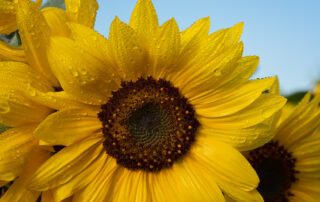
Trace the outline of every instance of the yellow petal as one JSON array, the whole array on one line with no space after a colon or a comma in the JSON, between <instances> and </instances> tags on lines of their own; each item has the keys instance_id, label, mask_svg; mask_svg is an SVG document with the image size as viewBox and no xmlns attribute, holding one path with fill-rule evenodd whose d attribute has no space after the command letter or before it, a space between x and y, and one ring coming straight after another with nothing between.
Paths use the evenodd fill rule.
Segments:
<instances>
[{"instance_id":1,"label":"yellow petal","mask_svg":"<svg viewBox=\"0 0 320 202\"><path fill-rule=\"evenodd\" d=\"M53 109L59 110L71 108L80 108L87 109L93 111L97 111L97 113L100 109L100 107L91 105L88 105L83 103L78 100L76 100L73 96L69 94L64 91L58 92L43 92L33 88L31 88L26 92L29 92L25 95L29 97L27 98L41 105L49 107Z\"/></svg>"},{"instance_id":2,"label":"yellow petal","mask_svg":"<svg viewBox=\"0 0 320 202\"><path fill-rule=\"evenodd\" d=\"M118 68L122 73L125 79L131 80L135 80L135 79L143 74L146 74L147 65L146 62L146 56L144 52L139 46L137 36L134 30L128 25L122 22L116 17L113 21L110 28L109 35L109 49L110 55L113 60L113 62Z\"/></svg>"},{"instance_id":3,"label":"yellow petal","mask_svg":"<svg viewBox=\"0 0 320 202\"><path fill-rule=\"evenodd\" d=\"M108 48L108 40L102 35L88 27L75 23L68 23L68 27L69 27L72 33L72 37L75 43L87 50L88 54L90 54L95 57L103 63L109 68L113 68L116 73L120 74L120 78L125 78L124 77L116 66L116 65L112 64Z\"/></svg>"},{"instance_id":4,"label":"yellow petal","mask_svg":"<svg viewBox=\"0 0 320 202\"><path fill-rule=\"evenodd\" d=\"M159 27L159 25L157 15L154 7L151 1L149 0L139 0L136 5L131 15L131 16L129 24L135 31L138 35L139 38L144 45L144 47L149 48L149 47L156 32Z\"/></svg>"},{"instance_id":5,"label":"yellow petal","mask_svg":"<svg viewBox=\"0 0 320 202\"><path fill-rule=\"evenodd\" d=\"M70 31L66 23L70 20L69 19L65 11L59 8L51 7L47 7L41 10L41 11L46 21L50 28L50 31L52 35L64 36L66 37L70 36Z\"/></svg>"},{"instance_id":6,"label":"yellow petal","mask_svg":"<svg viewBox=\"0 0 320 202\"><path fill-rule=\"evenodd\" d=\"M275 77L272 77L265 79L248 81L245 83L234 87L230 89L225 89L224 92L218 93L220 92L213 92L201 99L194 101L190 99L191 102L194 106L196 111L200 116L211 117L217 117L229 115L239 111L250 105L252 103L260 96L262 92L270 88L275 81Z\"/></svg>"},{"instance_id":7,"label":"yellow petal","mask_svg":"<svg viewBox=\"0 0 320 202\"><path fill-rule=\"evenodd\" d=\"M13 126L20 126L26 124L37 123L44 119L46 116L52 112L52 110L44 107L28 100L26 99L22 96L18 94L11 92L5 91L7 92L1 92L0 95L0 122L6 124L4 125Z\"/></svg>"},{"instance_id":8,"label":"yellow petal","mask_svg":"<svg viewBox=\"0 0 320 202\"><path fill-rule=\"evenodd\" d=\"M55 202L55 200L53 194L51 190L47 191L45 191L41 193L41 202Z\"/></svg>"},{"instance_id":9,"label":"yellow petal","mask_svg":"<svg viewBox=\"0 0 320 202\"><path fill-rule=\"evenodd\" d=\"M58 82L52 72L48 63L47 58L46 52L49 39L49 27L44 18L41 12L38 8L36 3L28 0L19 0L18 3L17 15L17 19L18 27L24 49L25 51L26 57L31 66L40 73L46 78L55 86L59 86Z\"/></svg>"},{"instance_id":10,"label":"yellow petal","mask_svg":"<svg viewBox=\"0 0 320 202\"><path fill-rule=\"evenodd\" d=\"M278 128L276 137L275 138L279 139L282 144L287 148L293 151L295 147L300 145L301 140L305 139L315 132L320 122L320 112L318 107L320 102L320 96L315 96L310 102L310 93L308 93L303 99L296 107L287 119L282 121Z\"/></svg>"},{"instance_id":11,"label":"yellow petal","mask_svg":"<svg viewBox=\"0 0 320 202\"><path fill-rule=\"evenodd\" d=\"M270 117L275 113L280 110L282 106L286 103L286 99L280 96L274 95L262 94L258 99L246 108L240 111L235 113L228 116L215 118L208 118L200 116L198 119L203 126L208 128L225 129L238 129L250 127L260 123Z\"/></svg>"},{"instance_id":12,"label":"yellow petal","mask_svg":"<svg viewBox=\"0 0 320 202\"><path fill-rule=\"evenodd\" d=\"M1 80L0 85L4 88L3 86L7 86L11 88L15 88L20 91L28 91L28 88L31 87L44 92L52 91L53 89L48 82L47 82L40 77L40 75L29 66L24 63L19 62L5 61L4 62L0 62L0 67L1 69L0 74L0 78ZM20 87L25 86L23 89Z\"/></svg>"},{"instance_id":13,"label":"yellow petal","mask_svg":"<svg viewBox=\"0 0 320 202\"><path fill-rule=\"evenodd\" d=\"M318 202L319 200L319 198L316 199L316 200L310 196L308 192L302 191L298 189L299 190L293 189L289 191L294 195L294 196L290 198L290 201L295 202L303 202L301 201L310 202Z\"/></svg>"},{"instance_id":14,"label":"yellow petal","mask_svg":"<svg viewBox=\"0 0 320 202\"><path fill-rule=\"evenodd\" d=\"M254 170L249 163L241 153L229 145L219 142L211 138L207 138L199 134L195 143L191 148L190 153L191 157L195 159L198 162L199 166L202 166L210 172L211 172L215 175L215 179L217 183L220 187L224 185L227 186L232 186L236 187L241 190L246 191L250 191L255 189L259 183L259 179L257 175Z\"/></svg>"},{"instance_id":15,"label":"yellow petal","mask_svg":"<svg viewBox=\"0 0 320 202\"><path fill-rule=\"evenodd\" d=\"M275 135L275 131L274 126L273 128L271 124L262 123L248 128L237 129L233 130L221 129L213 129L203 128L199 129L201 133L207 137L207 138L211 138L228 144L240 151L245 151L253 149L265 144L267 142Z\"/></svg>"},{"instance_id":16,"label":"yellow petal","mask_svg":"<svg viewBox=\"0 0 320 202\"><path fill-rule=\"evenodd\" d=\"M110 200L112 197L112 201L119 202L128 201L132 202L139 201L152 201L150 197L150 193L148 190L147 177L147 173L144 171L133 171L126 169L123 173L119 178L114 186L115 186L110 196Z\"/></svg>"},{"instance_id":17,"label":"yellow petal","mask_svg":"<svg viewBox=\"0 0 320 202\"><path fill-rule=\"evenodd\" d=\"M147 71L155 78L164 77L170 72L168 71L173 71L175 67L173 66L180 52L180 33L179 28L174 18L170 19L162 25L156 34L150 52L152 59L152 65L150 70Z\"/></svg>"},{"instance_id":18,"label":"yellow petal","mask_svg":"<svg viewBox=\"0 0 320 202\"><path fill-rule=\"evenodd\" d=\"M320 162L319 155L315 154L315 155L310 157L306 157L302 159L301 158L297 158L297 161L295 165L295 169L301 172L319 172L320 170L320 166L319 168Z\"/></svg>"},{"instance_id":19,"label":"yellow petal","mask_svg":"<svg viewBox=\"0 0 320 202\"><path fill-rule=\"evenodd\" d=\"M50 153L48 152L37 149L32 152L32 155L30 155L29 162L27 162L23 170L23 172L8 189L4 196L1 197L0 201L3 202L13 201L26 202L35 201L39 198L40 192L28 189L27 185L29 182L32 175L37 168L46 160L50 157Z\"/></svg>"},{"instance_id":20,"label":"yellow petal","mask_svg":"<svg viewBox=\"0 0 320 202\"><path fill-rule=\"evenodd\" d=\"M41 105L35 103L25 97L24 95L31 87L41 91L46 91L51 89L51 87L47 86L47 83L41 79L38 74L30 69L30 67L23 63L15 62L0 62L0 88L2 89L0 93L0 122L10 126L15 126L22 125L26 123L35 123L39 122L52 111L51 109Z\"/></svg>"},{"instance_id":21,"label":"yellow petal","mask_svg":"<svg viewBox=\"0 0 320 202\"><path fill-rule=\"evenodd\" d=\"M55 201L61 201L71 196L77 192L85 187L92 182L92 180L99 176L97 176L97 175L105 164L107 160L107 154L103 153L97 158L97 159L82 172L76 176L68 182L52 190Z\"/></svg>"},{"instance_id":22,"label":"yellow petal","mask_svg":"<svg viewBox=\"0 0 320 202\"><path fill-rule=\"evenodd\" d=\"M25 55L23 50L19 48L17 48L1 41L0 42L0 60L7 60L14 61L25 62L26 60Z\"/></svg>"},{"instance_id":23,"label":"yellow petal","mask_svg":"<svg viewBox=\"0 0 320 202\"><path fill-rule=\"evenodd\" d=\"M320 196L319 189L318 189L320 186L320 181L316 179L299 179L299 182L292 184L292 187L290 187L291 190L295 190L303 192L307 194L307 195L313 199L308 201L313 201L315 202L320 200Z\"/></svg>"},{"instance_id":24,"label":"yellow petal","mask_svg":"<svg viewBox=\"0 0 320 202\"><path fill-rule=\"evenodd\" d=\"M119 80L112 69L107 67L94 57L89 54L83 49L75 44L71 39L60 37L52 37L48 53L49 62L53 69L53 71L59 80L63 89L68 93L76 97L80 101L88 104L99 105L106 102L112 91L118 89L119 85Z\"/></svg>"},{"instance_id":25,"label":"yellow petal","mask_svg":"<svg viewBox=\"0 0 320 202\"><path fill-rule=\"evenodd\" d=\"M15 3L9 1L3 0L0 3L0 17L1 15L0 22L0 33L3 34L9 34L17 30L16 17L16 10Z\"/></svg>"},{"instance_id":26,"label":"yellow petal","mask_svg":"<svg viewBox=\"0 0 320 202\"><path fill-rule=\"evenodd\" d=\"M97 116L98 115L79 109L65 109L67 110L62 110L54 113L49 116L43 121L39 125L34 132L37 137L42 140L53 145L64 145L68 146L98 131L102 129L102 125Z\"/></svg>"},{"instance_id":27,"label":"yellow petal","mask_svg":"<svg viewBox=\"0 0 320 202\"><path fill-rule=\"evenodd\" d=\"M207 38L209 31L210 25L210 21L209 17L207 17L201 19L197 21L191 26L187 29L181 32L181 42L180 55L177 63L182 66L191 58L192 58L195 52L200 51L199 49L200 47L200 43L199 43L203 38Z\"/></svg>"},{"instance_id":28,"label":"yellow petal","mask_svg":"<svg viewBox=\"0 0 320 202\"><path fill-rule=\"evenodd\" d=\"M226 194L233 199L235 199L232 201L237 201L254 202L262 202L264 201L262 197L257 190L248 191L244 191L234 186L226 186L222 185L221 187Z\"/></svg>"},{"instance_id":29,"label":"yellow petal","mask_svg":"<svg viewBox=\"0 0 320 202\"><path fill-rule=\"evenodd\" d=\"M29 185L30 189L42 191L50 189L66 183L76 176L95 160L99 155L103 148L101 137L90 137L76 144L66 147L57 153L53 156L47 161L35 172Z\"/></svg>"},{"instance_id":30,"label":"yellow petal","mask_svg":"<svg viewBox=\"0 0 320 202\"><path fill-rule=\"evenodd\" d=\"M218 201L216 202L224 201L224 198L220 189L217 185L215 179L215 175L212 175L212 172L208 172L205 167L198 164L198 162L193 159L191 155L189 156L183 157L183 161L174 163L172 168L163 170L158 173L150 173L149 176L149 181L148 181L152 195L152 201L184 201L188 202L197 201Z\"/></svg>"},{"instance_id":31,"label":"yellow petal","mask_svg":"<svg viewBox=\"0 0 320 202\"><path fill-rule=\"evenodd\" d=\"M75 202L92 201L105 201L112 200L108 195L113 191L114 187L114 186L118 181L119 178L125 169L118 166L115 159L111 157L109 157L102 168L98 175L94 178L90 184L81 191L80 191L74 195L73 201Z\"/></svg>"},{"instance_id":32,"label":"yellow petal","mask_svg":"<svg viewBox=\"0 0 320 202\"><path fill-rule=\"evenodd\" d=\"M231 73L242 55L243 49L243 43L240 42L233 48L229 51L226 51L218 56L214 58L209 62L203 66L194 66L190 72L191 74L186 77L180 77L185 80L181 87L181 91L186 97L191 98L206 91L210 90L214 86L218 86L228 78L230 73Z\"/></svg>"},{"instance_id":33,"label":"yellow petal","mask_svg":"<svg viewBox=\"0 0 320 202\"><path fill-rule=\"evenodd\" d=\"M69 16L73 21L86 26L93 28L95 23L96 13L99 8L98 4L96 0L66 0L65 3L66 9Z\"/></svg>"},{"instance_id":34,"label":"yellow petal","mask_svg":"<svg viewBox=\"0 0 320 202\"><path fill-rule=\"evenodd\" d=\"M180 86L181 86L186 79L191 79L188 77L193 77L195 70L200 69L200 70L204 68L210 64L217 57L222 54L227 54L225 53L233 50L239 42L239 35L242 31L242 27L240 23L231 28L220 30L212 34L207 37L203 37L195 46L199 46L198 51L194 52L194 54L183 63L179 64L182 66L180 72L175 75L172 80ZM212 71L215 69L214 66L209 69ZM207 72L208 73L211 71Z\"/></svg>"},{"instance_id":35,"label":"yellow petal","mask_svg":"<svg viewBox=\"0 0 320 202\"><path fill-rule=\"evenodd\" d=\"M28 126L22 127L12 128L0 134L0 146L1 144L0 151L1 156L0 167L0 179L6 181L14 180L14 178L18 176L23 170L23 166L28 162L29 156L35 148L37 144L37 140L32 133L34 127Z\"/></svg>"},{"instance_id":36,"label":"yellow petal","mask_svg":"<svg viewBox=\"0 0 320 202\"><path fill-rule=\"evenodd\" d=\"M293 151L292 149L293 157L294 155L297 159L302 160L305 158L311 157L314 156L320 156L320 148L317 146L320 145L320 134L318 131L318 134L312 134L312 136L308 138L304 139L300 141L299 145L296 146Z\"/></svg>"}]
</instances>

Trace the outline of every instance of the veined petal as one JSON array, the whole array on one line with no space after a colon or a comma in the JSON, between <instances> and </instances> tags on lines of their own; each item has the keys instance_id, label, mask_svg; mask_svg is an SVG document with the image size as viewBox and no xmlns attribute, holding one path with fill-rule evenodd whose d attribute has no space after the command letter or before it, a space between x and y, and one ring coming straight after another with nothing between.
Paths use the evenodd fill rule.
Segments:
<instances>
[{"instance_id":1,"label":"veined petal","mask_svg":"<svg viewBox=\"0 0 320 202\"><path fill-rule=\"evenodd\" d=\"M24 91L28 90L28 87L32 87L38 90L45 92L52 91L53 89L44 79L40 77L41 76L28 65L24 63L19 62L7 61L2 61L4 62L0 62L0 77L1 83L0 81L0 86L4 86L6 85L16 89L20 91ZM23 89L20 87L25 86Z\"/></svg>"},{"instance_id":2,"label":"veined petal","mask_svg":"<svg viewBox=\"0 0 320 202\"><path fill-rule=\"evenodd\" d=\"M41 91L45 92L51 89L45 81L41 80L37 72L32 71L29 66L23 63L15 62L0 62L0 85L1 89L0 96L0 103L1 108L0 113L0 121L5 124L9 126L16 126L23 125L26 123L35 123L39 122L53 110L44 106L38 104L28 99L25 95L31 87Z\"/></svg>"},{"instance_id":3,"label":"veined petal","mask_svg":"<svg viewBox=\"0 0 320 202\"><path fill-rule=\"evenodd\" d=\"M36 129L34 133L38 138L47 142L53 145L64 145L68 146L84 138L85 137L89 136L98 131L102 128L101 122L98 120L97 115L91 112L85 111L80 109L66 109L54 113L49 116L43 121L39 125Z\"/></svg>"},{"instance_id":4,"label":"veined petal","mask_svg":"<svg viewBox=\"0 0 320 202\"><path fill-rule=\"evenodd\" d=\"M41 193L41 202L55 202L55 200L53 195L52 190L47 190L49 191L45 191Z\"/></svg>"},{"instance_id":5,"label":"veined petal","mask_svg":"<svg viewBox=\"0 0 320 202\"><path fill-rule=\"evenodd\" d=\"M152 63L153 63L150 70L147 71L155 78L164 77L170 72L168 71L173 71L175 67L173 66L180 52L180 32L177 24L174 18L170 19L162 25L156 34L150 51Z\"/></svg>"},{"instance_id":6,"label":"veined petal","mask_svg":"<svg viewBox=\"0 0 320 202\"><path fill-rule=\"evenodd\" d=\"M195 107L196 112L201 116L212 117L217 117L229 115L239 111L250 105L252 103L262 94L262 92L270 88L275 81L275 77L270 77L270 78L248 81L246 83L238 85L231 89L227 89L223 92L213 92L209 95L205 96L204 98L195 100L190 99L191 102Z\"/></svg>"},{"instance_id":7,"label":"veined petal","mask_svg":"<svg viewBox=\"0 0 320 202\"><path fill-rule=\"evenodd\" d=\"M312 198L312 200L309 200L307 201L315 201L313 202L319 201L320 197L319 189L318 189L320 185L320 181L315 179L299 179L299 182L292 185L292 190L295 190L303 192L310 197L310 199Z\"/></svg>"},{"instance_id":8,"label":"veined petal","mask_svg":"<svg viewBox=\"0 0 320 202\"><path fill-rule=\"evenodd\" d=\"M0 151L1 156L0 167L0 179L6 181L11 181L20 174L23 170L23 166L28 162L30 155L35 148L37 144L37 139L33 136L32 132L35 126L26 126L22 127L12 128L0 134L0 146L1 144Z\"/></svg>"},{"instance_id":9,"label":"veined petal","mask_svg":"<svg viewBox=\"0 0 320 202\"><path fill-rule=\"evenodd\" d=\"M70 39L62 37L53 37L52 36L48 54L49 62L53 69L53 71L59 80L63 89L68 93L76 97L81 101L88 104L99 105L102 103L106 102L112 91L118 89L120 80L116 76L112 69L107 67L94 57L78 46Z\"/></svg>"},{"instance_id":10,"label":"veined petal","mask_svg":"<svg viewBox=\"0 0 320 202\"><path fill-rule=\"evenodd\" d=\"M299 159L304 160L302 159L314 156L320 156L320 148L317 146L320 145L320 134L319 132L311 135L311 137L301 140L300 139L300 144L295 147L293 151L292 149L293 156L294 156Z\"/></svg>"},{"instance_id":11,"label":"veined petal","mask_svg":"<svg viewBox=\"0 0 320 202\"><path fill-rule=\"evenodd\" d=\"M240 23L231 28L220 30L212 34L207 37L205 37L195 45L199 46L198 50L193 54L191 58L180 64L182 66L180 71L172 77L173 82L180 86L185 83L186 78L194 77L195 70L200 69L204 67L209 66L208 64L212 62L215 58L224 53L232 51L234 49L235 45L239 43L239 35L242 31L241 23ZM212 72L215 69L211 69Z\"/></svg>"},{"instance_id":12,"label":"veined petal","mask_svg":"<svg viewBox=\"0 0 320 202\"><path fill-rule=\"evenodd\" d=\"M46 116L52 112L52 109L39 105L27 99L23 96L13 91L14 92L5 90L0 93L0 122L11 127L25 125L23 124L37 123L44 119Z\"/></svg>"},{"instance_id":13,"label":"veined petal","mask_svg":"<svg viewBox=\"0 0 320 202\"><path fill-rule=\"evenodd\" d=\"M115 186L111 195L110 196L110 200L112 197L112 201L118 202L129 201L135 202L136 201L152 201L151 198L150 193L148 189L147 178L147 173L143 171L137 171L125 170L121 176L119 178L117 182L114 186Z\"/></svg>"},{"instance_id":14,"label":"veined petal","mask_svg":"<svg viewBox=\"0 0 320 202\"><path fill-rule=\"evenodd\" d=\"M43 106L45 106L49 107L53 109L59 110L71 108L82 108L87 109L92 111L96 111L98 112L100 108L98 106L88 105L83 103L78 100L76 100L73 96L69 94L64 91L58 92L43 92L33 88L30 88L28 92L29 93L25 95L31 100Z\"/></svg>"},{"instance_id":15,"label":"veined petal","mask_svg":"<svg viewBox=\"0 0 320 202\"><path fill-rule=\"evenodd\" d=\"M44 76L55 86L59 86L57 81L51 70L47 60L47 56L46 52L49 39L49 27L44 18L36 3L28 0L19 0L17 10L17 19L18 27L22 42L25 52L28 61L32 67Z\"/></svg>"},{"instance_id":16,"label":"veined petal","mask_svg":"<svg viewBox=\"0 0 320 202\"><path fill-rule=\"evenodd\" d=\"M208 128L225 129L238 129L250 127L260 123L270 117L276 112L281 109L282 106L286 103L286 99L280 96L274 95L262 94L256 101L246 108L240 111L235 113L228 116L216 118L210 118L199 116L198 119L203 126Z\"/></svg>"},{"instance_id":17,"label":"veined petal","mask_svg":"<svg viewBox=\"0 0 320 202\"><path fill-rule=\"evenodd\" d=\"M320 112L318 109L320 101L320 96L316 96L310 101L310 95L308 92L303 99L296 107L287 119L282 122L278 127L277 134L275 138L279 139L284 146L290 150L294 150L294 147L298 146L301 140L305 139L315 132L319 125L320 119Z\"/></svg>"},{"instance_id":18,"label":"veined petal","mask_svg":"<svg viewBox=\"0 0 320 202\"><path fill-rule=\"evenodd\" d=\"M147 66L146 61L147 60L146 55L143 50L139 47L138 40L137 36L134 30L128 25L122 22L116 17L113 21L110 28L109 37L109 49L110 55L113 60L113 64L115 64L121 72L125 79L129 79L135 80L139 76L146 73Z\"/></svg>"},{"instance_id":19,"label":"veined petal","mask_svg":"<svg viewBox=\"0 0 320 202\"><path fill-rule=\"evenodd\" d=\"M201 19L197 21L191 26L187 29L181 32L181 42L180 55L178 61L179 66L185 66L182 64L185 64L189 59L193 57L194 53L201 50L199 50L200 46L199 42L208 36L209 32L210 25L210 21L209 17L207 17Z\"/></svg>"},{"instance_id":20,"label":"veined petal","mask_svg":"<svg viewBox=\"0 0 320 202\"><path fill-rule=\"evenodd\" d=\"M226 77L222 80L220 80L220 83L216 83L212 88L207 91L205 91L194 96L194 97L190 98L190 100L195 100L192 102L197 103L202 103L203 100L210 99L210 96L214 94L223 94L227 89L229 90L243 84L248 82L248 80L254 72L258 65L259 61L259 57L255 56L248 56L240 58L237 62L237 63L233 69L228 69L230 70L226 73Z\"/></svg>"},{"instance_id":21,"label":"veined petal","mask_svg":"<svg viewBox=\"0 0 320 202\"><path fill-rule=\"evenodd\" d=\"M119 178L125 169L118 166L115 159L111 157L109 158L108 158L98 175L94 178L90 184L81 191L80 191L74 195L73 201L75 202L92 201L100 201L113 200L109 197L106 197L114 190L114 185L117 183Z\"/></svg>"},{"instance_id":22,"label":"veined petal","mask_svg":"<svg viewBox=\"0 0 320 202\"><path fill-rule=\"evenodd\" d=\"M50 31L52 35L60 36L64 36L66 37L70 36L70 31L66 23L67 21L68 23L69 19L65 11L59 8L51 7L47 7L41 10L41 11L46 21L50 28Z\"/></svg>"},{"instance_id":23,"label":"veined petal","mask_svg":"<svg viewBox=\"0 0 320 202\"><path fill-rule=\"evenodd\" d=\"M112 60L110 57L108 46L108 40L102 35L88 27L80 24L74 23L68 23L68 27L69 27L72 33L72 37L75 43L87 50L88 54L90 54L95 57L103 63L109 68L113 68L115 72L119 74L122 79L125 76L120 74L123 73L117 68L115 64L112 64Z\"/></svg>"},{"instance_id":24,"label":"veined petal","mask_svg":"<svg viewBox=\"0 0 320 202\"><path fill-rule=\"evenodd\" d=\"M95 23L96 13L99 8L98 4L96 0L66 0L65 3L67 12L69 16L73 21L84 25L93 28Z\"/></svg>"},{"instance_id":25,"label":"veined petal","mask_svg":"<svg viewBox=\"0 0 320 202\"><path fill-rule=\"evenodd\" d=\"M188 202L197 201L225 201L221 191L217 185L215 179L215 175L212 175L212 172L209 172L190 156L185 156L182 162L178 162L174 164L172 168L164 170L158 173L150 173L148 182L150 186L150 190L152 194L152 201L156 201L158 202L165 201L169 199L172 201L184 201Z\"/></svg>"},{"instance_id":26,"label":"veined petal","mask_svg":"<svg viewBox=\"0 0 320 202\"><path fill-rule=\"evenodd\" d=\"M145 48L149 49L149 47L157 30L158 30L159 26L157 15L151 0L139 0L136 5L131 15L131 16L129 24L135 31L143 44Z\"/></svg>"},{"instance_id":27,"label":"veined petal","mask_svg":"<svg viewBox=\"0 0 320 202\"><path fill-rule=\"evenodd\" d=\"M21 62L25 62L26 60L24 51L20 48L15 47L1 41L0 42L0 61L3 60L17 61Z\"/></svg>"},{"instance_id":28,"label":"veined petal","mask_svg":"<svg viewBox=\"0 0 320 202\"><path fill-rule=\"evenodd\" d=\"M16 8L15 3L9 1L3 0L0 3L0 17L1 15L0 22L0 33L3 34L9 34L17 30L16 17Z\"/></svg>"},{"instance_id":29,"label":"veined petal","mask_svg":"<svg viewBox=\"0 0 320 202\"><path fill-rule=\"evenodd\" d=\"M181 91L186 97L191 98L204 92L210 90L213 86L217 86L225 80L233 70L237 63L240 58L241 58L243 50L243 44L244 43L240 42L233 48L228 51L226 51L218 56L214 58L209 62L203 66L196 66L192 67L191 74L186 77L181 77L184 81L184 85L181 85Z\"/></svg>"},{"instance_id":30,"label":"veined petal","mask_svg":"<svg viewBox=\"0 0 320 202\"><path fill-rule=\"evenodd\" d=\"M101 137L90 137L78 143L65 148L60 151L50 158L49 160L42 164L40 168L35 172L29 185L30 189L42 191L50 189L66 183L73 178L83 171L88 166L98 157L102 150Z\"/></svg>"},{"instance_id":31,"label":"veined petal","mask_svg":"<svg viewBox=\"0 0 320 202\"><path fill-rule=\"evenodd\" d=\"M212 129L203 128L199 129L204 136L205 134L207 138L211 138L225 143L230 145L240 151L245 151L253 149L265 144L267 142L275 135L275 131L274 127L273 127L276 121L275 120L273 124L263 123L258 124L258 125L247 128L237 129L233 130L221 129L216 129L210 128Z\"/></svg>"},{"instance_id":32,"label":"veined petal","mask_svg":"<svg viewBox=\"0 0 320 202\"><path fill-rule=\"evenodd\" d=\"M5 194L1 197L0 201L6 202L11 201L28 202L37 200L40 194L41 193L33 190L29 190L27 187L27 183L28 184L32 175L37 168L46 160L50 157L50 153L39 149L40 148L38 148L33 151L31 155L30 154L29 162L26 163L22 173L9 188Z\"/></svg>"},{"instance_id":33,"label":"veined petal","mask_svg":"<svg viewBox=\"0 0 320 202\"><path fill-rule=\"evenodd\" d=\"M251 167L249 163L241 153L229 145L222 143L210 138L206 138L206 137L199 134L195 143L192 147L190 151L190 155L198 162L199 166L202 166L209 171L215 173L215 178L214 178L219 186L232 186L236 187L241 190L246 191L250 191L255 189L259 183L259 179L253 168Z\"/></svg>"},{"instance_id":34,"label":"veined petal","mask_svg":"<svg viewBox=\"0 0 320 202\"><path fill-rule=\"evenodd\" d=\"M61 201L71 196L80 190L84 188L89 184L91 183L93 179L95 179L100 171L103 167L107 161L108 156L104 153L102 153L93 163L82 172L76 176L68 182L54 189L53 189L52 193L55 200L56 201Z\"/></svg>"},{"instance_id":35,"label":"veined petal","mask_svg":"<svg viewBox=\"0 0 320 202\"><path fill-rule=\"evenodd\" d=\"M299 189L292 189L290 192L295 196L290 200L293 202L300 202L304 201L313 202L317 202L318 200L319 199L315 200L313 200L315 199L311 197L313 196L310 196L307 192L303 191L302 191Z\"/></svg>"},{"instance_id":36,"label":"veined petal","mask_svg":"<svg viewBox=\"0 0 320 202\"><path fill-rule=\"evenodd\" d=\"M256 190L248 191L244 191L236 187L231 185L232 186L221 185L221 187L226 194L233 199L233 202L236 201L254 202L262 202L264 201L262 197L258 191Z\"/></svg>"}]
</instances>

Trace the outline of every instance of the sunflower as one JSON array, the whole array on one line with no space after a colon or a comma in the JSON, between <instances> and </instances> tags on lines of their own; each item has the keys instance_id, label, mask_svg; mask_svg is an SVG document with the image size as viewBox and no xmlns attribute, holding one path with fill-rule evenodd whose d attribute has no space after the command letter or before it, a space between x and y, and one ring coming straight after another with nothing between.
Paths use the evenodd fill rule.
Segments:
<instances>
[{"instance_id":1,"label":"sunflower","mask_svg":"<svg viewBox=\"0 0 320 202\"><path fill-rule=\"evenodd\" d=\"M309 92L294 109L291 105L285 107L281 118L278 123L275 137L269 142L263 146L248 153L248 159L256 171L260 178L260 182L258 189L265 201L318 201L320 200L320 194L319 190L320 184L320 150L319 146L320 138L320 110L319 106L320 98L319 94L310 101L311 94Z\"/></svg>"},{"instance_id":2,"label":"sunflower","mask_svg":"<svg viewBox=\"0 0 320 202\"><path fill-rule=\"evenodd\" d=\"M0 185L10 189L3 193L5 189L1 189L1 197L0 201L36 201L41 193L40 192L28 190L26 186L37 167L62 147L39 146L39 140L33 135L33 131L42 120L61 106L68 105L69 102L62 92L58 82L51 71L46 55L46 45L50 35L70 36L65 21L73 21L71 17L68 17L68 12L55 8L47 8L39 11L39 2L31 2L24 0L14 1L7 1L5 0L0 2L0 33L8 33L18 29L21 36L22 46L17 48L1 42L0 47L0 122L11 127L0 135ZM48 106L41 104L38 98L36 103L33 99L35 93L48 99L55 99L55 104ZM42 192L42 201L49 201L52 199L50 192ZM28 22L37 22L37 27ZM15 26L10 26L4 23L10 23ZM96 15L92 15L93 21ZM80 5L73 5L77 8ZM78 12L82 12L81 8Z\"/></svg>"},{"instance_id":3,"label":"sunflower","mask_svg":"<svg viewBox=\"0 0 320 202\"><path fill-rule=\"evenodd\" d=\"M74 101L73 107L62 109L49 115L33 132L40 140L49 145L60 145L65 147L43 163L33 176L28 188L40 191L50 190L57 202L73 195L73 201L225 201L222 191L235 199L243 201L262 201L261 197L256 190L259 180L254 170L238 150L246 150L258 147L271 139L277 113L287 100L278 93L277 79L273 77L259 80L248 80L258 65L258 57L254 56L242 57L243 45L239 40L242 30L243 22L234 26L209 35L209 18L200 19L189 28L180 33L177 23L173 18L159 27L156 12L150 0L139 0L131 16L129 25L121 21L116 17L111 26L108 40L88 27L75 23L67 23L73 37L52 37L48 49L49 63L65 94ZM54 99L46 99L36 93L32 98L48 105L55 103Z\"/></svg>"}]
</instances>

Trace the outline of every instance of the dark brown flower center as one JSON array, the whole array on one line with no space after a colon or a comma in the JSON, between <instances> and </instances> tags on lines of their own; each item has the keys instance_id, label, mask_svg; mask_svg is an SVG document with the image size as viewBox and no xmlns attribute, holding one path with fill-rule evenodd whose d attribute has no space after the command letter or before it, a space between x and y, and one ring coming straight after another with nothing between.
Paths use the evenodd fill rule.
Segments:
<instances>
[{"instance_id":1,"label":"dark brown flower center","mask_svg":"<svg viewBox=\"0 0 320 202\"><path fill-rule=\"evenodd\" d=\"M297 171L294 169L296 160L284 147L279 145L278 141L271 141L263 146L254 150L249 152L248 159L251 164L256 171L260 179L259 185L257 189L263 197L266 202L278 202L289 201L289 197L294 195L290 192L290 188L293 183L298 180L296 176Z\"/></svg>"},{"instance_id":2,"label":"dark brown flower center","mask_svg":"<svg viewBox=\"0 0 320 202\"><path fill-rule=\"evenodd\" d=\"M121 87L118 91L114 92L109 101L101 107L102 111L98 115L103 125L103 133L105 137L104 144L107 154L117 159L117 163L127 168L135 170L140 169L151 171L158 171L163 168L172 166L173 163L187 153L195 138L195 134L199 124L195 117L194 109L180 93L178 89L172 86L170 82L161 79L156 80L151 77L146 78L148 79L140 78L135 82L122 82Z\"/></svg>"}]
</instances>

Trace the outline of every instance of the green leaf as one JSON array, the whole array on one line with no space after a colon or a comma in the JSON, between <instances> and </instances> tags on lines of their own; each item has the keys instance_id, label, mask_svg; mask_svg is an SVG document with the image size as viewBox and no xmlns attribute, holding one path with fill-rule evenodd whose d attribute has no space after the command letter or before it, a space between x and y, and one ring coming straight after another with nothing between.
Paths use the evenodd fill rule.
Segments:
<instances>
[{"instance_id":1,"label":"green leaf","mask_svg":"<svg viewBox=\"0 0 320 202\"><path fill-rule=\"evenodd\" d=\"M65 0L48 0L43 4L42 8L49 7L55 7L60 8L65 10Z\"/></svg>"},{"instance_id":2,"label":"green leaf","mask_svg":"<svg viewBox=\"0 0 320 202\"><path fill-rule=\"evenodd\" d=\"M0 123L0 133L2 133L7 130L11 128L5 125Z\"/></svg>"},{"instance_id":3,"label":"green leaf","mask_svg":"<svg viewBox=\"0 0 320 202\"><path fill-rule=\"evenodd\" d=\"M12 32L12 33L7 35L5 34L0 34L0 40L4 42L13 46L16 46L17 47L21 45L20 35L19 35L18 31L14 31L16 32Z\"/></svg>"},{"instance_id":4,"label":"green leaf","mask_svg":"<svg viewBox=\"0 0 320 202\"><path fill-rule=\"evenodd\" d=\"M286 96L288 100L288 102L290 102L294 104L298 104L303 97L304 97L307 92L308 91L299 91L301 92L296 92L291 94L287 96Z\"/></svg>"}]
</instances>

